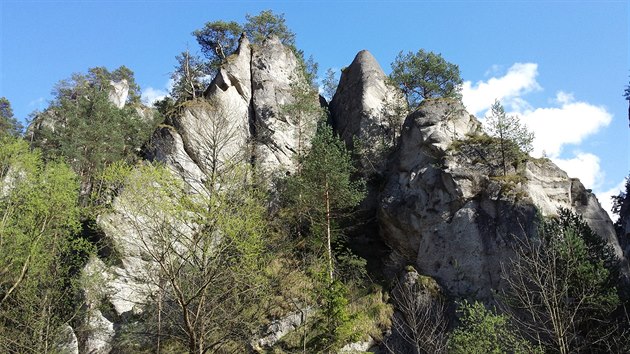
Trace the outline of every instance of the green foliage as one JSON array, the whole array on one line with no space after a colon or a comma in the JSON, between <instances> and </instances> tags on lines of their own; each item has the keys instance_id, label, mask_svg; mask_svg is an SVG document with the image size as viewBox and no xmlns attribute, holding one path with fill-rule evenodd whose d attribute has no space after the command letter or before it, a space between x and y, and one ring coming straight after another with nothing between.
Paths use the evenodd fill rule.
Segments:
<instances>
[{"instance_id":1,"label":"green foliage","mask_svg":"<svg viewBox=\"0 0 630 354\"><path fill-rule=\"evenodd\" d=\"M137 89L131 72L124 66L110 73L104 68L92 68L85 74L74 74L71 79L60 82L53 93L55 97L49 108L32 123L39 128L33 138L34 145L42 148L46 158L51 159L62 156L81 178L81 193L83 205L87 204L86 197L90 194L94 181L94 177L106 167L116 161L133 162L137 157L136 153L154 130L153 118L140 116L134 103L138 101ZM111 81L126 79L130 86L129 98L124 108L118 108L109 100L112 89Z\"/></svg>"},{"instance_id":2,"label":"green foliage","mask_svg":"<svg viewBox=\"0 0 630 354\"><path fill-rule=\"evenodd\" d=\"M352 181L352 175L354 171L350 154L341 140L335 136L331 127L322 121L311 143L311 150L304 156L299 158L298 172L287 181L286 195L289 209L293 212L294 221L299 228L310 229L314 237L311 241L317 244L324 244L328 254L329 270L332 279L332 244L339 236L339 231L334 229L334 222L344 216L348 209L358 205L364 195L364 187L362 181ZM303 234L300 229L297 234Z\"/></svg>"},{"instance_id":3,"label":"green foliage","mask_svg":"<svg viewBox=\"0 0 630 354\"><path fill-rule=\"evenodd\" d=\"M323 97L329 102L331 101L337 89L338 83L337 73L333 69L329 68L326 72L325 76L322 80L323 93Z\"/></svg>"},{"instance_id":4,"label":"green foliage","mask_svg":"<svg viewBox=\"0 0 630 354\"><path fill-rule=\"evenodd\" d=\"M616 286L619 275L619 262L610 246L604 240L591 230L582 217L566 209L558 209L558 216L543 221L539 231L539 239L532 240L528 239L516 250L516 257L505 271L503 276L507 284L504 296L511 311L521 327L531 338L550 350L566 353L585 350L592 351L605 350L614 325L612 321L612 314L619 304Z\"/></svg>"},{"instance_id":5,"label":"green foliage","mask_svg":"<svg viewBox=\"0 0 630 354\"><path fill-rule=\"evenodd\" d=\"M359 338L360 333L356 333L353 329L353 324L354 316L350 313L348 305L348 290L338 279L331 283L327 281L328 285L324 287L321 296L321 306L322 310L318 319L315 331L319 333L308 346L318 352L335 353L345 344Z\"/></svg>"},{"instance_id":6,"label":"green foliage","mask_svg":"<svg viewBox=\"0 0 630 354\"><path fill-rule=\"evenodd\" d=\"M405 54L401 51L391 65L392 71L389 78L405 93L410 107L415 109L423 99L442 97L460 97L462 81L458 66L447 61L440 55L420 49L417 53L409 52Z\"/></svg>"},{"instance_id":7,"label":"green foliage","mask_svg":"<svg viewBox=\"0 0 630 354\"><path fill-rule=\"evenodd\" d=\"M43 353L54 351L52 345L63 324L72 320L79 311L80 291L76 276L93 249L86 241L74 238L79 229L79 209L77 205L78 185L76 175L63 163L56 161L44 163L39 151L30 151L27 143L4 136L0 141L0 256L0 352Z\"/></svg>"},{"instance_id":8,"label":"green foliage","mask_svg":"<svg viewBox=\"0 0 630 354\"><path fill-rule=\"evenodd\" d=\"M554 264L557 268L555 275L567 283L566 293L569 298L581 299L579 311L584 314L584 319L574 319L574 323L599 317L606 318L615 309L619 302L616 286L619 275L619 261L611 246L591 229L581 216L567 209L559 208L557 217L550 219L543 223L541 232L545 243L549 249L549 256L555 257ZM588 322L583 325L588 326ZM570 306L575 304L566 304Z\"/></svg>"},{"instance_id":9,"label":"green foliage","mask_svg":"<svg viewBox=\"0 0 630 354\"><path fill-rule=\"evenodd\" d=\"M22 126L21 125L14 116L9 100L5 97L0 97L0 136L4 135L8 135L16 137L20 135L22 130Z\"/></svg>"},{"instance_id":10,"label":"green foliage","mask_svg":"<svg viewBox=\"0 0 630 354\"><path fill-rule=\"evenodd\" d=\"M143 340L154 345L170 345L192 352L214 352L223 347L242 352L256 329L262 324L265 299L269 294L267 277L263 270L268 261L266 208L263 202L266 198L247 180L251 172L245 165L225 172L221 181L208 194L191 194L185 184L165 168L148 164L120 173L114 171L106 176L121 176L124 187L116 203L126 211L126 222L135 233L142 255L153 265L137 276L139 281L148 282L156 289L138 327L127 329L126 342L119 344L123 351L134 350ZM108 183L108 188L115 188L120 183L117 179L104 178Z\"/></svg>"},{"instance_id":11,"label":"green foliage","mask_svg":"<svg viewBox=\"0 0 630 354\"><path fill-rule=\"evenodd\" d=\"M200 46L202 51L210 61L210 67L216 69L223 63L228 56L235 52L238 46L238 41L239 37L243 31L243 27L234 21L227 22L219 21L207 22L203 28L192 32Z\"/></svg>"},{"instance_id":12,"label":"green foliage","mask_svg":"<svg viewBox=\"0 0 630 354\"><path fill-rule=\"evenodd\" d=\"M538 352L528 342L521 338L515 330L511 328L509 320L505 315L498 315L485 308L483 304L479 302L471 304L466 301L458 303L461 323L453 332L449 344L449 353L491 353L495 354L506 353L531 353Z\"/></svg>"},{"instance_id":13,"label":"green foliage","mask_svg":"<svg viewBox=\"0 0 630 354\"><path fill-rule=\"evenodd\" d=\"M624 236L625 232L623 223L626 218L630 218L630 177L627 177L625 181L625 189L615 196L612 196L613 203L612 212L619 216L615 223L615 227L617 234L620 239Z\"/></svg>"},{"instance_id":14,"label":"green foliage","mask_svg":"<svg viewBox=\"0 0 630 354\"><path fill-rule=\"evenodd\" d=\"M528 130L526 126L520 122L519 116L514 115L510 116L506 114L504 108L497 99L491 108L491 115L486 117L485 126L490 136L498 139L498 144L496 147L501 155L501 159L503 170L503 176L507 175L508 164L521 159L533 150L532 144L534 139L534 134Z\"/></svg>"},{"instance_id":15,"label":"green foliage","mask_svg":"<svg viewBox=\"0 0 630 354\"><path fill-rule=\"evenodd\" d=\"M210 68L211 64L204 63L199 57L186 50L178 55L176 59L178 63L174 72L170 75L173 81L173 85L170 94L173 99L180 102L192 99L201 96L207 84L205 79L210 73Z\"/></svg>"},{"instance_id":16,"label":"green foliage","mask_svg":"<svg viewBox=\"0 0 630 354\"><path fill-rule=\"evenodd\" d=\"M270 10L262 10L259 14L254 16L247 14L246 17L246 22L243 28L253 43L260 44L267 38L271 36L276 36L283 44L291 47L295 47L295 34L286 26L284 14L277 14Z\"/></svg>"}]
</instances>

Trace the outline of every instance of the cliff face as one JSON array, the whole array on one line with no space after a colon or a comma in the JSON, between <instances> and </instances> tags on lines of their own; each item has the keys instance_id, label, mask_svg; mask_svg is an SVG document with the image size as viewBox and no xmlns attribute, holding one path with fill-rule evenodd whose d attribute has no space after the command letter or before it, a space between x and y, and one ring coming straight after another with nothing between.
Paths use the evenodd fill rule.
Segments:
<instances>
[{"instance_id":1,"label":"cliff face","mask_svg":"<svg viewBox=\"0 0 630 354\"><path fill-rule=\"evenodd\" d=\"M537 211L552 216L559 207L570 208L583 215L592 228L614 248L618 256L623 256L611 222L593 194L548 160L529 160L522 171L524 178L512 190L508 190L473 159L452 150L453 141L481 132L481 125L457 100L441 99L425 100L417 110L407 116L403 93L387 83L387 78L373 56L363 50L342 74L338 89L330 105L333 124L337 133L353 149L363 176L370 177L368 201L362 205L376 216L371 224L390 249L388 262L394 270L411 263L423 274L433 277L448 293L457 296L492 297L492 290L501 286L500 267L512 254L512 245L519 238L535 234ZM267 176L294 171L296 152L305 150L315 131L313 126L304 123L317 121L316 112L295 114L290 108L301 101L299 88L308 84L292 51L273 38L258 46L252 45L243 37L238 49L220 70L201 99L185 104L180 112L155 131L148 154L148 159L162 162L195 193L207 193L206 186L220 176L228 164L239 161L252 162ZM150 268L143 250L151 240L151 222L144 223L145 228L137 228L131 220L137 206L132 199L133 191L123 191L113 203L113 212L99 217L99 224L118 252L120 262L110 266L95 258L87 267L88 273L99 273L104 282L96 289L87 289L89 300L90 313L85 352L106 353L112 348L108 344L125 318L142 311L142 306L152 289L140 280ZM104 304L113 310L107 317L99 310ZM306 97L315 102L318 97Z\"/></svg>"},{"instance_id":2,"label":"cliff face","mask_svg":"<svg viewBox=\"0 0 630 354\"><path fill-rule=\"evenodd\" d=\"M387 77L374 57L368 51L364 50L357 54L350 66L343 70L337 90L330 104L330 111L335 129L348 147L354 149L356 154L360 157L361 168L366 176L373 174L382 174L385 168L387 157L395 145L399 135L402 122L407 112L405 99L402 92L388 83Z\"/></svg>"},{"instance_id":3,"label":"cliff face","mask_svg":"<svg viewBox=\"0 0 630 354\"><path fill-rule=\"evenodd\" d=\"M380 198L379 221L383 239L392 249L392 262L398 265L409 263L416 265L421 273L432 276L454 296L492 297L492 290L501 286L500 267L512 256L512 247L518 238L536 234L535 224L537 209L544 215L553 215L559 207L570 208L582 215L591 227L612 246L619 257L623 256L610 220L592 193L548 160L529 160L524 168L525 179L507 189L501 180L490 178L475 161L450 149L453 140L480 132L480 123L467 112L459 101L442 99L424 101L416 111L408 116L403 126L399 147L391 159L385 187Z\"/></svg>"},{"instance_id":4,"label":"cliff face","mask_svg":"<svg viewBox=\"0 0 630 354\"><path fill-rule=\"evenodd\" d=\"M300 65L292 50L286 47L276 38L269 38L261 45L251 45L246 37L242 37L237 52L230 56L206 91L203 99L186 104L182 113L171 118L173 128L166 132L164 127L154 135L149 158L164 162L186 180L200 187L214 174L220 174L224 165L238 161L253 161L268 175L294 170L296 153L304 148L315 132L313 123L311 127L305 127L303 121L316 121L315 112L308 117L299 117L289 112L289 107L303 97L298 97L298 88L308 85L301 70ZM305 98L318 103L318 96Z\"/></svg>"},{"instance_id":5,"label":"cliff face","mask_svg":"<svg viewBox=\"0 0 630 354\"><path fill-rule=\"evenodd\" d=\"M203 98L185 103L178 114L167 118L167 124L160 126L154 133L148 148L147 158L165 164L177 179L183 181L191 194L207 194L211 185L234 163L253 161L267 177L277 173L292 172L295 166L295 155L312 137L317 116L300 116L304 120L313 121L313 129L305 129L295 116L288 113L286 107L296 102L295 87L308 85L292 51L275 38L269 39L259 46L251 45L244 36L236 53L230 56L204 94ZM152 200L156 199L140 188L127 187L112 202L112 211L98 218L98 223L117 252L117 263L108 265L97 259L90 260L85 273L98 275L100 285L87 289L89 313L84 348L85 352L108 353L117 328L124 326L127 318L143 311L143 305L154 290L146 281L151 277L151 263L147 254L163 222L178 229L177 234L194 234L194 223L182 222L182 215L157 215L155 211L142 209L142 203L138 203L138 196ZM317 103L319 98L315 95L307 98ZM112 313L104 314L101 308L110 308Z\"/></svg>"}]
</instances>

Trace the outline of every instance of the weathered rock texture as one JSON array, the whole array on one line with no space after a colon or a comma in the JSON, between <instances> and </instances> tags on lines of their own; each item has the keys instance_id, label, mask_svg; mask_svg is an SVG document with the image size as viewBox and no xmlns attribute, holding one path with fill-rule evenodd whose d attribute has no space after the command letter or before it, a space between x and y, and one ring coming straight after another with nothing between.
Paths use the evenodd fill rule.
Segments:
<instances>
[{"instance_id":1,"label":"weathered rock texture","mask_svg":"<svg viewBox=\"0 0 630 354\"><path fill-rule=\"evenodd\" d=\"M303 150L313 136L318 116L316 112L306 116L294 114L289 108L302 98L299 90L308 86L298 60L291 49L285 46L275 37L269 38L261 45L251 45L244 35L235 54L230 56L204 94L204 98L184 104L180 113L172 117L166 122L175 129L155 132L148 158L164 162L186 180L201 185L227 165L240 161L253 161L261 171L269 175L294 170L296 153ZM318 104L318 96L308 97L310 103Z\"/></svg>"},{"instance_id":2,"label":"weathered rock texture","mask_svg":"<svg viewBox=\"0 0 630 354\"><path fill-rule=\"evenodd\" d=\"M591 227L613 247L618 256L622 255L610 220L592 193L548 160L529 160L523 172L526 180L515 186L508 188L498 180L491 178L472 159L449 150L453 140L480 132L480 123L467 112L459 101L444 99L424 100L417 111L408 116L403 126L400 144L392 159L385 189L381 195L379 218L383 238L392 249L392 261L400 266L409 263L416 265L421 273L434 277L450 293L457 296L475 296L479 298L491 298L493 290L501 285L500 266L511 256L514 239L535 234L536 207L545 215L554 214L558 207L570 208L582 214Z\"/></svg>"},{"instance_id":3,"label":"weathered rock texture","mask_svg":"<svg viewBox=\"0 0 630 354\"><path fill-rule=\"evenodd\" d=\"M187 186L189 193L205 194L213 187L219 177L234 164L255 162L261 171L268 175L293 171L295 164L295 155L302 145L311 140L315 130L304 130L304 125L284 108L296 102L295 88L308 86L294 52L275 38L268 39L260 46L251 46L246 37L242 37L237 52L230 56L201 98L182 104L178 111L154 132L146 153L148 160L163 162ZM147 251L154 248L161 225L168 224L177 235L187 235L195 232L193 224L184 222L173 215L165 215L156 210L144 210L137 198L150 198L137 189L128 187L113 200L111 212L98 218L98 223L116 251L116 262L99 263L101 282L100 294L93 302L87 326L95 330L86 340L86 348L100 352L108 352L115 328L121 328L125 323L113 323L142 312L147 298L155 289L151 281L153 265ZM107 320L97 308L102 306L113 309L112 321ZM314 127L318 116L314 114L299 117L313 122ZM111 99L117 99L122 93L118 89ZM318 104L316 94L309 98Z\"/></svg>"},{"instance_id":4,"label":"weathered rock texture","mask_svg":"<svg viewBox=\"0 0 630 354\"><path fill-rule=\"evenodd\" d=\"M337 90L330 104L330 110L335 129L347 146L354 149L360 157L361 165L365 175L376 173L382 174L385 167L387 155L395 145L398 137L403 120L406 115L406 103L403 93L395 87L389 84L386 76L375 58L368 51L364 50L357 54L350 66L343 70Z\"/></svg>"}]
</instances>

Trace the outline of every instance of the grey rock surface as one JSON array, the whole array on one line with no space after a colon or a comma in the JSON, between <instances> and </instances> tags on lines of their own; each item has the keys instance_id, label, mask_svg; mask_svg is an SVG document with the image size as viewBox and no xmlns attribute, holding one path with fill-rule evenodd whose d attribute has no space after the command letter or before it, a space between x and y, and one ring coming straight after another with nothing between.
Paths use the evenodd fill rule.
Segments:
<instances>
[{"instance_id":1,"label":"grey rock surface","mask_svg":"<svg viewBox=\"0 0 630 354\"><path fill-rule=\"evenodd\" d=\"M329 106L335 130L350 148L354 148L360 155L361 167L366 175L374 173L381 174L384 170L387 156L396 143L404 118L407 114L407 104L403 94L399 89L388 83L388 78L372 54L366 50L362 50L356 56L351 64L342 71L337 90Z\"/></svg>"},{"instance_id":2,"label":"grey rock surface","mask_svg":"<svg viewBox=\"0 0 630 354\"><path fill-rule=\"evenodd\" d=\"M112 88L110 92L108 97L110 102L112 102L117 108L122 109L125 105L128 97L129 91L129 85L127 80L123 80L119 81L110 81L111 86Z\"/></svg>"},{"instance_id":3,"label":"grey rock surface","mask_svg":"<svg viewBox=\"0 0 630 354\"><path fill-rule=\"evenodd\" d=\"M314 310L308 307L301 310L289 314L282 318L272 321L270 325L265 330L264 335L260 338L256 338L251 344L253 349L257 351L263 351L267 348L269 348L275 344L285 336L303 324L306 319Z\"/></svg>"},{"instance_id":4,"label":"grey rock surface","mask_svg":"<svg viewBox=\"0 0 630 354\"><path fill-rule=\"evenodd\" d=\"M72 327L66 324L63 327L58 335L55 345L56 352L62 354L79 354L79 347L78 340L76 336Z\"/></svg>"},{"instance_id":5,"label":"grey rock surface","mask_svg":"<svg viewBox=\"0 0 630 354\"><path fill-rule=\"evenodd\" d=\"M530 160L525 167L526 180L514 188L515 192L506 192L498 181L489 177L474 161L452 153L448 148L454 140L480 131L480 124L474 117L466 112L459 101L446 99L424 100L418 110L408 116L403 126L400 144L392 160L385 188L380 198L379 220L383 239L393 249L391 261L399 266L409 263L416 265L419 271L436 279L450 293L457 296L473 296L484 299L492 298L492 290L501 286L500 267L512 254L512 246L517 238L535 234L536 207L545 215L553 215L558 207L570 208L582 214L591 227L613 247L620 257L621 250L614 234L612 223L591 192L547 160Z\"/></svg>"},{"instance_id":6,"label":"grey rock surface","mask_svg":"<svg viewBox=\"0 0 630 354\"><path fill-rule=\"evenodd\" d=\"M305 151L314 133L318 117L317 113L309 115L292 114L289 110L288 106L295 104L301 90L305 89L308 84L302 73L301 65L291 49L283 45L279 39L274 36L264 41L262 45L254 48L252 55L252 124L251 129L254 133L256 142L255 155L255 163L264 171L268 173L287 171L292 172L295 168L295 155L300 151ZM320 99L317 95L305 98L317 106Z\"/></svg>"}]
</instances>

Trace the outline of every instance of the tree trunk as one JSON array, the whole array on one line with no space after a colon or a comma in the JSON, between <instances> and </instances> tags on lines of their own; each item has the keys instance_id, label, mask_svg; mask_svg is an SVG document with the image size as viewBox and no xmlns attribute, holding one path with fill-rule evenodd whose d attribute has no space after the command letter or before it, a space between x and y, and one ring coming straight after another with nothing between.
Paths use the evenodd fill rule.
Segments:
<instances>
[{"instance_id":1,"label":"tree trunk","mask_svg":"<svg viewBox=\"0 0 630 354\"><path fill-rule=\"evenodd\" d=\"M326 210L327 242L328 264L329 275L329 279L331 283L334 281L333 275L332 251L331 249L331 223L330 202L329 187L328 180L326 180L325 185L325 194Z\"/></svg>"}]
</instances>

